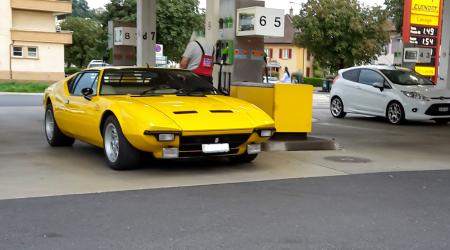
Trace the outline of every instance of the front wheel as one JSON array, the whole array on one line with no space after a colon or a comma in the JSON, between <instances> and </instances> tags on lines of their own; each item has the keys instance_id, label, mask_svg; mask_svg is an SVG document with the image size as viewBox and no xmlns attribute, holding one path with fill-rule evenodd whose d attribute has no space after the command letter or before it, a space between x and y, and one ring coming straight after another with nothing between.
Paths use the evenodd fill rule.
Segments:
<instances>
[{"instance_id":1,"label":"front wheel","mask_svg":"<svg viewBox=\"0 0 450 250\"><path fill-rule=\"evenodd\" d=\"M404 110L401 104L397 102L393 102L389 104L387 108L387 118L390 123L396 125L402 124L405 120L405 115Z\"/></svg>"},{"instance_id":2,"label":"front wheel","mask_svg":"<svg viewBox=\"0 0 450 250\"><path fill-rule=\"evenodd\" d=\"M106 121L103 130L103 137L104 151L107 162L110 168L117 170L128 170L133 169L137 167L140 161L140 152L131 145L124 136L121 129L120 125L118 121L114 116L109 116Z\"/></svg>"},{"instance_id":3,"label":"front wheel","mask_svg":"<svg viewBox=\"0 0 450 250\"><path fill-rule=\"evenodd\" d=\"M69 146L73 145L75 139L69 137L63 134L59 128L56 122L54 115L53 108L51 104L48 104L46 107L44 122L45 133L47 141L52 147L56 147Z\"/></svg>"},{"instance_id":4,"label":"front wheel","mask_svg":"<svg viewBox=\"0 0 450 250\"><path fill-rule=\"evenodd\" d=\"M258 154L248 154L247 152L241 155L233 156L230 159L231 162L237 164L249 163L253 161L257 158Z\"/></svg>"},{"instance_id":5,"label":"front wheel","mask_svg":"<svg viewBox=\"0 0 450 250\"><path fill-rule=\"evenodd\" d=\"M346 114L344 111L344 106L342 100L338 97L333 97L330 104L330 110L333 117L338 118L343 118L347 115Z\"/></svg>"}]
</instances>

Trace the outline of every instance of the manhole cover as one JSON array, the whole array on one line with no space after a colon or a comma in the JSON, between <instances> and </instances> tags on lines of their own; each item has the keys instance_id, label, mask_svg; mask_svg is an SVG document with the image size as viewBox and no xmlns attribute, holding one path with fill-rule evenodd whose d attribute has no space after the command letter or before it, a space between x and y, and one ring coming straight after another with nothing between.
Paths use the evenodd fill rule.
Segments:
<instances>
[{"instance_id":1,"label":"manhole cover","mask_svg":"<svg viewBox=\"0 0 450 250\"><path fill-rule=\"evenodd\" d=\"M330 161L342 163L368 163L372 161L369 159L357 157L345 156L328 156L330 157L326 157L323 159Z\"/></svg>"}]
</instances>

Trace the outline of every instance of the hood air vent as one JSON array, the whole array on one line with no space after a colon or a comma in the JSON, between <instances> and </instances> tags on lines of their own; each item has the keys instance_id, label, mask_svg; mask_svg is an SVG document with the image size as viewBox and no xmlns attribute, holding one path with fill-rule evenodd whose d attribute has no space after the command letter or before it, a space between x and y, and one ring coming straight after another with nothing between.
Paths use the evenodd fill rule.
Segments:
<instances>
[{"instance_id":1,"label":"hood air vent","mask_svg":"<svg viewBox=\"0 0 450 250\"><path fill-rule=\"evenodd\" d=\"M177 114L195 114L199 112L195 111L175 111L172 113Z\"/></svg>"},{"instance_id":2,"label":"hood air vent","mask_svg":"<svg viewBox=\"0 0 450 250\"><path fill-rule=\"evenodd\" d=\"M211 113L233 113L233 111L231 110L210 110Z\"/></svg>"}]
</instances>

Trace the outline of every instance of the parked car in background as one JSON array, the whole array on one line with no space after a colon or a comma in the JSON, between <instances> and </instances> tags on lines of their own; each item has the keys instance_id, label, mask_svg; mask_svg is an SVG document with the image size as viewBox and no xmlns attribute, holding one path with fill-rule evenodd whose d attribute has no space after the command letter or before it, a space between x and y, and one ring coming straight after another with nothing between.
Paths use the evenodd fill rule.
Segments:
<instances>
[{"instance_id":1,"label":"parked car in background","mask_svg":"<svg viewBox=\"0 0 450 250\"><path fill-rule=\"evenodd\" d=\"M106 161L112 169L123 170L138 166L141 152L146 152L158 159L172 159L206 157L227 157L233 162L252 162L261 151L261 144L269 139L275 131L274 121L263 111L254 105L232 97L222 95L208 82L189 71L176 69L118 67L108 67L84 70L50 86L44 93L45 119L45 133L48 143L52 146L71 146L76 138L104 149Z\"/></svg>"},{"instance_id":2,"label":"parked car in background","mask_svg":"<svg viewBox=\"0 0 450 250\"><path fill-rule=\"evenodd\" d=\"M87 68L103 67L108 66L109 66L109 64L101 60L93 60L88 64Z\"/></svg>"},{"instance_id":3,"label":"parked car in background","mask_svg":"<svg viewBox=\"0 0 450 250\"><path fill-rule=\"evenodd\" d=\"M263 78L263 83L268 83L273 84L278 83L281 81L278 78L278 77L269 76L268 79L265 75Z\"/></svg>"},{"instance_id":4,"label":"parked car in background","mask_svg":"<svg viewBox=\"0 0 450 250\"><path fill-rule=\"evenodd\" d=\"M440 124L447 124L450 119L450 90L438 89L430 80L407 69L399 68L391 66L361 66L340 70L332 86L331 93L330 111L333 117L342 118L348 113L354 113L384 117L392 124L400 124L406 120L433 120Z\"/></svg>"}]
</instances>

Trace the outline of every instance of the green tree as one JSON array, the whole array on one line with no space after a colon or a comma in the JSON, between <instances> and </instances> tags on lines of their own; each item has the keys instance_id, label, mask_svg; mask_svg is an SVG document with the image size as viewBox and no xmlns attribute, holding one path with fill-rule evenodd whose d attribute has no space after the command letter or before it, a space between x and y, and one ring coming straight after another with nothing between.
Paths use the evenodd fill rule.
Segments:
<instances>
[{"instance_id":1,"label":"green tree","mask_svg":"<svg viewBox=\"0 0 450 250\"><path fill-rule=\"evenodd\" d=\"M93 17L92 12L90 9L86 0L72 0L72 12L71 16L77 17L88 18Z\"/></svg>"},{"instance_id":2,"label":"green tree","mask_svg":"<svg viewBox=\"0 0 450 250\"><path fill-rule=\"evenodd\" d=\"M404 4L404 0L385 0L384 4L386 5L386 10L388 11L389 19L390 17L393 21L398 32L402 33L403 24Z\"/></svg>"},{"instance_id":3,"label":"green tree","mask_svg":"<svg viewBox=\"0 0 450 250\"><path fill-rule=\"evenodd\" d=\"M329 68L334 72L339 69L369 62L382 52L383 46L388 42L389 38L388 34L383 30L383 25L387 18L385 12L379 7L368 8L359 4L357 0L308 0L302 7L299 15L294 17L294 26L301 31L296 34L296 41L297 45L308 49L322 67Z\"/></svg>"},{"instance_id":4,"label":"green tree","mask_svg":"<svg viewBox=\"0 0 450 250\"><path fill-rule=\"evenodd\" d=\"M157 2L157 31L156 42L164 45L164 53L171 60L178 62L194 30L201 30L204 25L204 13L200 13L198 6L199 2L198 0L161 0ZM111 2L105 5L105 11L99 15L99 19L105 28L107 26L107 22L111 20L136 21L136 0L111 0Z\"/></svg>"},{"instance_id":5,"label":"green tree","mask_svg":"<svg viewBox=\"0 0 450 250\"><path fill-rule=\"evenodd\" d=\"M64 30L69 30L73 31L73 39L72 44L65 47L65 61L69 66L73 64L79 67L85 67L90 60L98 59L102 59L106 50L106 35L99 22L91 19L86 19L78 17L67 17L61 24L61 28Z\"/></svg>"}]
</instances>

